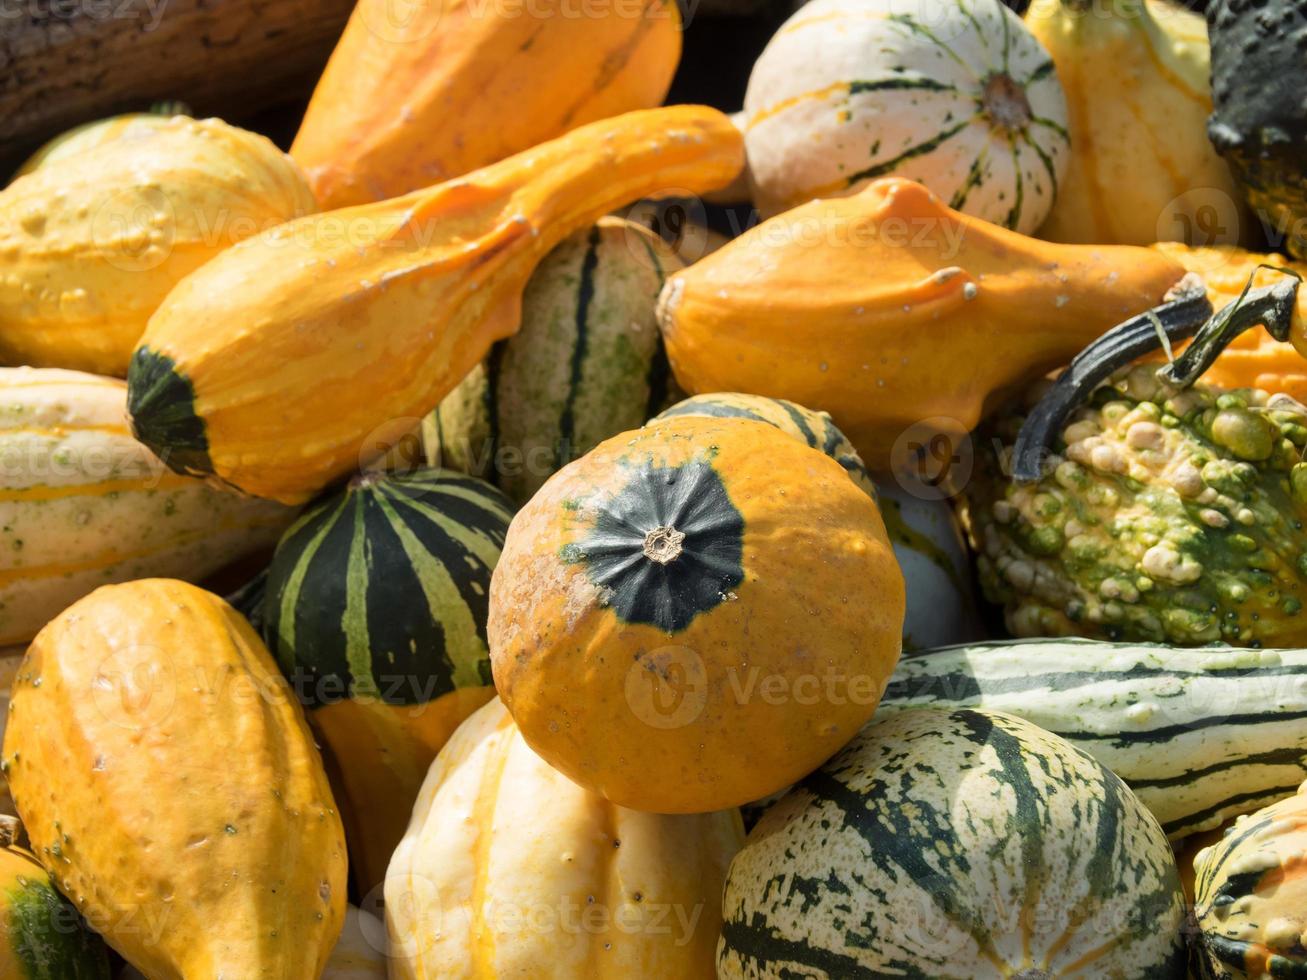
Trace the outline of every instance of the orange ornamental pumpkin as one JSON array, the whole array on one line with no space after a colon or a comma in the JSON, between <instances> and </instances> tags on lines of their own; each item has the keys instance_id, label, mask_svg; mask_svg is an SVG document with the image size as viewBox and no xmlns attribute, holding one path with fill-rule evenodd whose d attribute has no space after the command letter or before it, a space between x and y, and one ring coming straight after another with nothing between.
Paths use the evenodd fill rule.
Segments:
<instances>
[{"instance_id":1,"label":"orange ornamental pumpkin","mask_svg":"<svg viewBox=\"0 0 1307 980\"><path fill-rule=\"evenodd\" d=\"M889 177L850 197L810 202L762 223L695 264L671 276L660 298L659 318L676 380L688 392L739 391L781 398L829 412L873 471L890 469L896 441L914 427L956 435L972 430L994 394L1059 366L1110 327L1159 303L1186 272L1177 262L1153 250L1123 246L1073 246L1043 242L956 212L920 184Z\"/></svg>"},{"instance_id":2,"label":"orange ornamental pumpkin","mask_svg":"<svg viewBox=\"0 0 1307 980\"><path fill-rule=\"evenodd\" d=\"M515 517L492 581L488 631L495 684L530 747L564 774L619 805L661 813L707 812L758 799L807 774L851 738L872 713L899 655L905 588L876 505L835 460L761 421L682 416L612 438L554 475Z\"/></svg>"},{"instance_id":3,"label":"orange ornamental pumpkin","mask_svg":"<svg viewBox=\"0 0 1307 980\"><path fill-rule=\"evenodd\" d=\"M680 57L682 24L675 0L372 0L360 0L320 81L290 152L308 174L315 193L324 208L338 208L393 197L461 175L524 150L592 121L662 104Z\"/></svg>"}]
</instances>

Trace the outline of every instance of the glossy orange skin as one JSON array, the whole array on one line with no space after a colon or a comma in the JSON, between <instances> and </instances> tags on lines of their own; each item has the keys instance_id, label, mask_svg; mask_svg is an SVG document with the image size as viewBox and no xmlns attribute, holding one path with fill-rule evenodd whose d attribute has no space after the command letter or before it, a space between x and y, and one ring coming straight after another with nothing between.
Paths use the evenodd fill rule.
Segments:
<instances>
[{"instance_id":1,"label":"glossy orange skin","mask_svg":"<svg viewBox=\"0 0 1307 980\"><path fill-rule=\"evenodd\" d=\"M708 812L758 799L804 776L847 742L870 717L900 652L905 588L876 505L835 461L764 422L684 416L615 437L553 476L515 517L492 582L488 632L496 687L529 745L545 760L583 786L624 807L662 813ZM630 469L646 462L663 467L707 459L742 518L742 581L716 605L700 612L679 632L623 620L587 573L585 562L567 561L567 546L582 547L595 522L596 510L632 480Z\"/></svg>"},{"instance_id":2,"label":"glossy orange skin","mask_svg":"<svg viewBox=\"0 0 1307 980\"><path fill-rule=\"evenodd\" d=\"M995 393L1060 366L1109 327L1159 302L1185 272L1181 265L1153 250L1124 246L1069 246L1040 241L955 212L920 184L887 177L851 197L811 202L771 219L670 278L660 301L660 322L677 382L689 392L738 391L788 399L830 414L874 471L896 468L895 443L913 426L958 435L972 430Z\"/></svg>"},{"instance_id":3,"label":"glossy orange skin","mask_svg":"<svg viewBox=\"0 0 1307 980\"><path fill-rule=\"evenodd\" d=\"M682 106L636 112L593 124L474 173L394 200L306 217L230 248L177 286L151 318L141 346L170 357L194 388L194 409L204 423L213 475L254 495L299 504L400 441L487 354L493 343L514 333L519 327L522 291L540 259L563 238L623 204L676 187L698 192L730 182L743 165L742 137L726 115L707 107Z\"/></svg>"},{"instance_id":4,"label":"glossy orange skin","mask_svg":"<svg viewBox=\"0 0 1307 980\"><path fill-rule=\"evenodd\" d=\"M681 52L681 23L677 4L669 0L414 0L360 0L320 81L290 152L306 172L323 208L337 208L393 197L467 173L599 119L659 105L665 97Z\"/></svg>"}]
</instances>

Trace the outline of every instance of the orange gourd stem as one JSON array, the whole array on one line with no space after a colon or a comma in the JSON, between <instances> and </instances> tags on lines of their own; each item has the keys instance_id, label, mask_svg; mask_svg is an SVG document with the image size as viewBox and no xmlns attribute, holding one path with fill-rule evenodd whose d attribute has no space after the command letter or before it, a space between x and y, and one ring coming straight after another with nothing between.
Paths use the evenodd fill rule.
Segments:
<instances>
[{"instance_id":1,"label":"orange gourd stem","mask_svg":"<svg viewBox=\"0 0 1307 980\"><path fill-rule=\"evenodd\" d=\"M130 409L136 434L175 469L206 474L256 495L297 503L385 451L439 402L497 341L517 331L522 291L537 262L562 238L624 203L657 193L699 193L730 182L744 163L741 136L726 116L709 108L685 106L638 112L596 123L468 176L393 200L295 220L223 254L177 286L151 320L132 366Z\"/></svg>"}]
</instances>

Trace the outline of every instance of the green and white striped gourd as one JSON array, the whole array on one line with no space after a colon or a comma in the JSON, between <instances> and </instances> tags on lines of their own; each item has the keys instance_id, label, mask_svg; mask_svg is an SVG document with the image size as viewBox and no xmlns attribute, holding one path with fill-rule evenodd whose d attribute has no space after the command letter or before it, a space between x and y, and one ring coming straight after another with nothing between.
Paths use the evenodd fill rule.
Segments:
<instances>
[{"instance_id":1,"label":"green and white striped gourd","mask_svg":"<svg viewBox=\"0 0 1307 980\"><path fill-rule=\"evenodd\" d=\"M311 505L280 541L268 572L261 614L267 644L309 710L309 719L328 756L347 833L352 867L362 895L379 885L432 760L454 729L493 695L486 631L489 585L513 511L503 494L482 480L448 470L422 469L404 474L369 472Z\"/></svg>"},{"instance_id":2,"label":"green and white striped gourd","mask_svg":"<svg viewBox=\"0 0 1307 980\"><path fill-rule=\"evenodd\" d=\"M514 336L495 345L486 361L473 370L423 423L423 438L428 462L480 476L496 484L516 503L524 502L558 469L613 435L633 429L677 397L653 309L667 274L682 267L674 252L647 228L630 221L609 217L560 243L538 266L523 293L521 327Z\"/></svg>"},{"instance_id":3,"label":"green and white striped gourd","mask_svg":"<svg viewBox=\"0 0 1307 980\"><path fill-rule=\"evenodd\" d=\"M725 889L723 930L718 949L718 977L823 980L892 977L915 980L1041 980L1073 977L1118 980L1181 980L1185 975L1182 892L1174 858L1158 823L1115 775L1064 741L1014 716L989 711L922 709L874 719L845 749L766 812L731 865Z\"/></svg>"},{"instance_id":4,"label":"green and white striped gourd","mask_svg":"<svg viewBox=\"0 0 1307 980\"><path fill-rule=\"evenodd\" d=\"M884 522L907 585L907 601L904 625L905 650L978 640L983 634L975 604L965 544L956 518L948 501L920 499L891 482L875 483L859 455L827 413L815 411L785 400L740 393L714 393L691 396L663 412L650 422L682 415L744 418L765 422L826 453L844 466L856 483L879 503Z\"/></svg>"},{"instance_id":5,"label":"green and white striped gourd","mask_svg":"<svg viewBox=\"0 0 1307 980\"><path fill-rule=\"evenodd\" d=\"M878 707L878 716L923 707L955 708L970 707L1010 712L1064 738L1118 774L1152 812L1172 839L1211 829L1232 818L1293 794L1307 776L1307 650L1180 649L1159 645L1116 644L1080 639L1034 639L944 648L903 657Z\"/></svg>"},{"instance_id":6,"label":"green and white striped gourd","mask_svg":"<svg viewBox=\"0 0 1307 980\"><path fill-rule=\"evenodd\" d=\"M213 487L196 478L174 474L131 434L126 421L126 385L119 380L70 370L0 367L0 645L26 643L57 614L101 585L149 577L174 577L196 582L244 555L272 546L296 513L290 508Z\"/></svg>"},{"instance_id":7,"label":"green and white striped gourd","mask_svg":"<svg viewBox=\"0 0 1307 980\"><path fill-rule=\"evenodd\" d=\"M958 210L1024 233L1032 233L1049 213L1069 157L1066 101L1049 54L1022 22L998 0L813 0L792 16L774 36L753 67L744 101L746 150L755 203L768 216L817 198L842 196L881 176L898 176L921 182ZM903 228L904 242L931 230Z\"/></svg>"}]
</instances>

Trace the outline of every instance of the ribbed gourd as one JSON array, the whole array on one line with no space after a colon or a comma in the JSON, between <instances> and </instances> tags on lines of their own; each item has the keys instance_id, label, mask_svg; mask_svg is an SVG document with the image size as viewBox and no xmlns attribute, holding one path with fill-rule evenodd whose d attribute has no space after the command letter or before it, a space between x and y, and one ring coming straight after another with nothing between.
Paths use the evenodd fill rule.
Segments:
<instances>
[{"instance_id":1,"label":"ribbed gourd","mask_svg":"<svg viewBox=\"0 0 1307 980\"><path fill-rule=\"evenodd\" d=\"M141 577L174 576L198 580L246 554L271 546L293 517L289 508L209 487L199 480L173 474L129 433L126 417L126 386L120 380L56 369L0 368L0 644L28 642L55 615L100 585Z\"/></svg>"},{"instance_id":2,"label":"ribbed gourd","mask_svg":"<svg viewBox=\"0 0 1307 980\"><path fill-rule=\"evenodd\" d=\"M570 778L619 805L663 813L703 812L747 803L799 779L849 739L871 714L900 650L905 588L875 503L836 461L769 424L748 419L678 416L614 437L555 474L515 517L492 582L488 633L496 688L532 749Z\"/></svg>"},{"instance_id":3,"label":"ribbed gourd","mask_svg":"<svg viewBox=\"0 0 1307 980\"><path fill-rule=\"evenodd\" d=\"M1050 55L1019 19L998 0L926 0L910 6L891 0L812 0L788 19L764 49L751 73L744 102L745 140L754 202L766 217L815 199L852 194L877 177L897 176L922 182L957 210L1030 235L1052 208L1069 157L1066 102Z\"/></svg>"},{"instance_id":4,"label":"ribbed gourd","mask_svg":"<svg viewBox=\"0 0 1307 980\"><path fill-rule=\"evenodd\" d=\"M607 216L556 246L534 271L523 294L521 325L517 333L494 346L489 355L442 402L422 426L427 457L432 463L465 471L492 481L517 503L527 500L553 472L607 438L637 426L675 399L676 393L654 314L656 301L667 274L681 268L681 262L662 240L639 224Z\"/></svg>"},{"instance_id":5,"label":"ribbed gourd","mask_svg":"<svg viewBox=\"0 0 1307 980\"><path fill-rule=\"evenodd\" d=\"M1120 644L1076 638L995 641L920 651L903 657L880 702L878 716L923 707L993 709L1014 714L1064 739L1120 776L1157 819L1172 842L1210 830L1235 817L1292 795L1307 775L1307 734L1301 721L1307 714L1307 650L1230 648L1192 649L1160 644Z\"/></svg>"},{"instance_id":6,"label":"ribbed gourd","mask_svg":"<svg viewBox=\"0 0 1307 980\"><path fill-rule=\"evenodd\" d=\"M153 980L236 977L252 980L317 980L341 929L345 909L346 863L344 835L322 764L299 706L264 645L248 624L217 596L176 580L148 579L101 588L63 612L34 639L15 681L2 763L35 855L108 943Z\"/></svg>"},{"instance_id":7,"label":"ribbed gourd","mask_svg":"<svg viewBox=\"0 0 1307 980\"><path fill-rule=\"evenodd\" d=\"M59 893L49 873L26 851L12 844L0 847L0 975L9 980L110 980L111 975L107 947L70 901Z\"/></svg>"},{"instance_id":8,"label":"ribbed gourd","mask_svg":"<svg viewBox=\"0 0 1307 980\"><path fill-rule=\"evenodd\" d=\"M0 190L0 362L123 375L150 316L179 281L238 240L317 209L311 193L296 165L266 138L213 120L174 117L137 138L111 140L95 148L93 163L77 154L49 161Z\"/></svg>"},{"instance_id":9,"label":"ribbed gourd","mask_svg":"<svg viewBox=\"0 0 1307 980\"><path fill-rule=\"evenodd\" d=\"M582 10L560 0L538 0L527 10L519 6L432 0L396 8L386 0L363 0L356 8L316 88L290 153L305 169L324 208L337 208L381 200L454 178L554 138L581 125L630 111L655 107L663 102L681 54L681 26L679 6L670 0L643 0L622 8L605 4Z\"/></svg>"},{"instance_id":10,"label":"ribbed gourd","mask_svg":"<svg viewBox=\"0 0 1307 980\"><path fill-rule=\"evenodd\" d=\"M720 979L906 977L936 980L1034 980L1052 977L1111 978L1115 980L1184 980L1186 963L1180 881L1170 847L1156 821L1115 775L1064 741L1016 717L998 712L920 709L875 720L836 756L767 811L732 864L726 884L717 973Z\"/></svg>"},{"instance_id":11,"label":"ribbed gourd","mask_svg":"<svg viewBox=\"0 0 1307 980\"><path fill-rule=\"evenodd\" d=\"M714 977L713 950L720 922L720 895L727 868L744 838L738 811L670 816L625 809L589 793L546 764L527 747L502 704L495 699L466 721L432 765L407 833L396 851L386 880L385 909L390 941L390 980L497 980L527 976L541 980L626 980L633 977L709 980Z\"/></svg>"},{"instance_id":12,"label":"ribbed gourd","mask_svg":"<svg viewBox=\"0 0 1307 980\"><path fill-rule=\"evenodd\" d=\"M507 498L483 481L451 471L425 469L406 474L368 473L312 505L281 539L269 569L262 611L267 645L309 709L309 722L331 760L351 850L351 867L361 895L381 884L390 856L403 833L430 762L459 724L494 695L485 634L490 582L513 512Z\"/></svg>"},{"instance_id":13,"label":"ribbed gourd","mask_svg":"<svg viewBox=\"0 0 1307 980\"><path fill-rule=\"evenodd\" d=\"M227 250L177 287L154 316L130 367L130 407L135 433L177 469L211 476L258 496L298 503L371 461L413 429L499 341L518 329L522 292L535 266L558 242L621 204L674 186L693 194L728 182L742 167L741 136L726 116L710 108L683 106L634 113L595 123L471 174L379 204L298 219Z\"/></svg>"},{"instance_id":14,"label":"ribbed gourd","mask_svg":"<svg viewBox=\"0 0 1307 980\"><path fill-rule=\"evenodd\" d=\"M1297 794L1237 820L1220 841L1199 852L1194 859L1195 885L1195 976L1203 980L1269 980L1301 976L1307 967L1307 795L1301 787Z\"/></svg>"},{"instance_id":15,"label":"ribbed gourd","mask_svg":"<svg viewBox=\"0 0 1307 980\"><path fill-rule=\"evenodd\" d=\"M1067 96L1070 157L1053 211L1037 232L1042 238L1075 243L1144 245L1165 238L1203 245L1238 242L1244 235L1242 199L1228 168L1206 137L1207 118L1212 109L1207 32L1202 16L1168 0L1116 0L1108 5L1086 0L1033 0L1024 17L1025 25L1050 53Z\"/></svg>"},{"instance_id":16,"label":"ribbed gourd","mask_svg":"<svg viewBox=\"0 0 1307 980\"><path fill-rule=\"evenodd\" d=\"M768 423L832 457L844 467L856 484L877 501L907 589L903 634L905 650L936 646L976 639L981 635L962 532L949 504L941 499L922 499L905 491L890 479L877 486L850 442L824 412L815 412L785 400L738 393L711 393L682 400L653 419L652 423L682 415L743 418Z\"/></svg>"},{"instance_id":17,"label":"ribbed gourd","mask_svg":"<svg viewBox=\"0 0 1307 980\"><path fill-rule=\"evenodd\" d=\"M1023 416L1019 406L995 416L977 438L974 470L960 503L978 561L979 580L988 599L1003 605L1009 629L1017 636L1073 636L1192 645L1220 642L1241 646L1297 647L1307 641L1307 533L1307 478L1300 458L1307 443L1307 408L1283 396L1272 398L1257 389L1224 390L1200 384L1179 393L1160 384L1151 364L1121 371L1095 391L1064 427L1036 482L1023 485L1010 479L1007 460Z\"/></svg>"},{"instance_id":18,"label":"ribbed gourd","mask_svg":"<svg viewBox=\"0 0 1307 980\"><path fill-rule=\"evenodd\" d=\"M122 139L136 139L141 138L169 125L173 116L189 116L188 107L176 102L163 102L151 107L149 111L125 113L79 125L49 140L35 151L14 173L15 178L69 157L97 149L105 144Z\"/></svg>"},{"instance_id":19,"label":"ribbed gourd","mask_svg":"<svg viewBox=\"0 0 1307 980\"><path fill-rule=\"evenodd\" d=\"M874 181L853 197L811 202L761 224L669 279L660 300L659 319L676 380L687 392L745 391L786 399L829 413L874 473L900 469L916 460L911 449L942 435L955 442L975 427L995 393L1065 363L1109 327L1158 304L1184 274L1182 266L1148 249L1056 245L1030 238L954 211L923 186L897 177Z\"/></svg>"}]
</instances>

